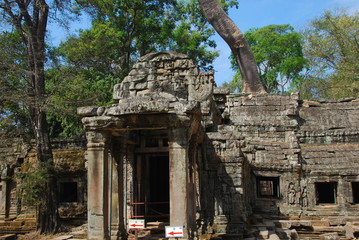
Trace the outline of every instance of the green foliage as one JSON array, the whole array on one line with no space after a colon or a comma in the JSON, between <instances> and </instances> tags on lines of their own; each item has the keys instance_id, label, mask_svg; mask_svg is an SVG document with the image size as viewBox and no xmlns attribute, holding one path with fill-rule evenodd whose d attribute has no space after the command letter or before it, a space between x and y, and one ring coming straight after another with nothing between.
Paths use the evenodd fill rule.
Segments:
<instances>
[{"instance_id":1,"label":"green foliage","mask_svg":"<svg viewBox=\"0 0 359 240\"><path fill-rule=\"evenodd\" d=\"M232 81L228 82L224 82L222 85L222 87L225 87L230 89L228 90L232 93L236 93L241 92L242 88L242 79L241 75L239 71L237 71L233 77Z\"/></svg>"},{"instance_id":2,"label":"green foliage","mask_svg":"<svg viewBox=\"0 0 359 240\"><path fill-rule=\"evenodd\" d=\"M47 76L48 80L47 89L49 93L48 106L48 118L51 137L80 137L83 133L82 125L79 117L77 114L77 108L81 106L94 105L108 105L111 101L113 85L119 81L119 79L114 77L92 69L80 72L77 69L69 67L60 67L62 68L47 70Z\"/></svg>"},{"instance_id":3,"label":"green foliage","mask_svg":"<svg viewBox=\"0 0 359 240\"><path fill-rule=\"evenodd\" d=\"M306 66L307 62L302 53L301 35L295 31L290 25L271 25L261 28L251 29L244 34L256 60L261 80L263 85L267 91L272 93L280 91L285 92L300 79L301 72ZM239 72L239 70L233 58L232 59L232 68ZM234 81L238 83L240 76L236 74Z\"/></svg>"},{"instance_id":4,"label":"green foliage","mask_svg":"<svg viewBox=\"0 0 359 240\"><path fill-rule=\"evenodd\" d=\"M204 18L196 0L151 0L147 1L137 0L81 0L76 2L76 9L78 13L84 10L92 17L92 29L79 31L78 36L71 36L57 48L47 47L46 80L46 109L51 137L67 137L80 136L83 132L80 120L76 113L76 107L90 105L108 105L112 103L112 96L113 86L124 78L128 73L133 63L141 56L154 51L175 51L187 54L204 70L213 69L212 63L218 54L214 49L217 44L210 38L215 32ZM4 68L5 64L0 63L2 74L1 85L2 93L17 97L11 100L2 94L0 112L1 116L0 125L2 129L6 126L22 126L29 128L27 117L28 113L25 102L29 98L23 90L27 84L25 72L26 66L25 55L26 49L18 35L18 39L10 44L6 41L1 41L0 55L2 59L8 59L9 64L5 74ZM221 0L220 2L226 12L231 7L237 7L239 3L235 0ZM5 88L6 83L13 86ZM19 67L19 63L23 64L23 67ZM6 75L7 81L3 81ZM17 90L20 94L14 94Z\"/></svg>"},{"instance_id":5,"label":"green foliage","mask_svg":"<svg viewBox=\"0 0 359 240\"><path fill-rule=\"evenodd\" d=\"M81 72L86 71L91 71L87 74L93 75L95 71L108 74L109 75L121 75L120 70L128 67L121 66L123 57L119 49L124 47L121 37L124 32L119 32L112 28L110 23L102 21L95 21L91 29L80 32L80 37L70 37L66 42L61 44L59 52L73 66Z\"/></svg>"},{"instance_id":6,"label":"green foliage","mask_svg":"<svg viewBox=\"0 0 359 240\"><path fill-rule=\"evenodd\" d=\"M111 70L112 73L121 78L127 75L133 63L140 57L151 52L162 51L176 51L187 54L203 69L213 69L211 65L218 53L213 50L215 42L209 38L214 34L213 30L204 19L196 1L154 0L147 1L119 0L100 1L96 0L89 1L78 1L79 8L83 8L94 17L92 29L80 32L79 37L71 37L62 47L64 54L71 63L89 68L90 67L97 69L101 66L105 70ZM221 1L226 8L236 5L236 1Z\"/></svg>"},{"instance_id":7,"label":"green foliage","mask_svg":"<svg viewBox=\"0 0 359 240\"><path fill-rule=\"evenodd\" d=\"M112 103L112 96L113 86L127 76L132 66L139 57L151 52L162 51L175 51L187 54L192 59L204 70L209 70L213 69L212 63L219 54L213 49L217 46L214 41L209 38L215 33L203 16L196 0L187 1L165 0L109 0L105 1L92 0L77 1L77 7L79 11L85 10L93 17L91 29L80 31L78 36L69 37L59 48L52 52L54 57L63 60L58 65L47 71L48 82L47 89L50 93L48 103L48 118L52 136L77 136L83 133L79 119L76 115L76 107L90 105L107 105ZM237 6L237 1L231 0L222 0L221 4L227 12L230 7Z\"/></svg>"},{"instance_id":8,"label":"green foliage","mask_svg":"<svg viewBox=\"0 0 359 240\"><path fill-rule=\"evenodd\" d=\"M18 178L17 180L19 184L17 185L18 189L18 194L22 201L26 206L32 206L39 207L45 203L44 198L44 193L46 189L46 185L50 176L49 177L49 172L47 166L43 166L36 170L29 171L18 174Z\"/></svg>"},{"instance_id":9,"label":"green foliage","mask_svg":"<svg viewBox=\"0 0 359 240\"><path fill-rule=\"evenodd\" d=\"M301 92L302 97L307 98L318 98L337 99L347 97L359 97L359 46L358 42L359 36L359 17L358 12L349 15L345 10L337 12L325 12L323 15L311 22L310 26L304 31L305 41L305 56L309 59L311 68L306 77L300 85Z\"/></svg>"},{"instance_id":10,"label":"green foliage","mask_svg":"<svg viewBox=\"0 0 359 240\"><path fill-rule=\"evenodd\" d=\"M290 25L270 25L259 29L251 29L245 33L245 36L255 57L259 71L262 83L268 92L277 92L279 87L282 93L291 82L295 82L300 77L300 73L306 65L306 59L303 57L301 39L301 35L295 31Z\"/></svg>"},{"instance_id":11,"label":"green foliage","mask_svg":"<svg viewBox=\"0 0 359 240\"><path fill-rule=\"evenodd\" d=\"M0 81L0 131L6 132L7 135L14 136L29 134L29 125L27 117L28 112L25 106L28 100L28 99L23 90L27 84L26 80L26 76L23 69L26 67L26 63L25 56L26 48L22 41L18 32L2 32L0 35Z\"/></svg>"}]
</instances>

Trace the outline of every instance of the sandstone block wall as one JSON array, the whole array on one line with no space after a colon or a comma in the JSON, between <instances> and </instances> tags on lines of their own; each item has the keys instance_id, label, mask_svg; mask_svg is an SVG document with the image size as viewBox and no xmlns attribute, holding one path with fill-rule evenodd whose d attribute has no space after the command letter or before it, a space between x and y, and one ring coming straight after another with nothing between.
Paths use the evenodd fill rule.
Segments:
<instances>
[{"instance_id":1,"label":"sandstone block wall","mask_svg":"<svg viewBox=\"0 0 359 240\"><path fill-rule=\"evenodd\" d=\"M60 205L59 212L61 217L83 217L86 215L87 195L86 185L85 150L84 141L65 139L67 140L53 139L52 143L54 160L58 175L58 189L68 188L64 191L58 193L67 195L74 194L71 203L66 201L66 197L60 196ZM0 145L0 153L2 174L0 180L0 208L0 218L4 220L17 218L17 217L30 214L33 218L35 215L32 208L28 208L28 206L23 205L17 193L18 189L17 187L20 182L19 174L32 171L38 163L36 152L32 146L34 142L26 143L19 139L8 139ZM69 187L74 188L69 192Z\"/></svg>"},{"instance_id":2,"label":"sandstone block wall","mask_svg":"<svg viewBox=\"0 0 359 240\"><path fill-rule=\"evenodd\" d=\"M328 102L300 101L297 94L289 96L275 96L267 95L259 96L227 95L223 94L217 103L223 114L223 124L217 126L217 132L225 139L236 134L243 160L241 165L243 181L242 189L244 202L242 207L251 209L253 213L261 213L285 215L311 215L315 216L326 215L357 215L358 205L354 201L356 188L351 186L357 184L359 173L359 160L358 156L359 142L359 101L348 99L337 102ZM274 184L274 188L276 192L273 196L260 196L260 189L259 182ZM322 188L327 188L335 195L333 204L330 196L322 201L329 201L330 203L321 203ZM248 169L244 170L244 165L248 163ZM225 104L222 99L226 99ZM226 155L228 151L221 155Z\"/></svg>"}]
</instances>

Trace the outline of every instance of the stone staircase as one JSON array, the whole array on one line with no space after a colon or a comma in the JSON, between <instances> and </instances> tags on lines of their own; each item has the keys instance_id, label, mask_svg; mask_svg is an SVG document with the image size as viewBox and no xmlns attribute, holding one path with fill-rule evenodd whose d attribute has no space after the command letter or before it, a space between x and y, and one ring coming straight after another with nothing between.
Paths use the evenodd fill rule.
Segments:
<instances>
[{"instance_id":1,"label":"stone staircase","mask_svg":"<svg viewBox=\"0 0 359 240\"><path fill-rule=\"evenodd\" d=\"M34 214L21 214L15 219L8 219L0 220L0 235L13 234L23 234L28 233L35 230L36 228L36 222Z\"/></svg>"},{"instance_id":2,"label":"stone staircase","mask_svg":"<svg viewBox=\"0 0 359 240\"><path fill-rule=\"evenodd\" d=\"M56 237L50 240L82 240L87 239L87 224L85 224L71 229L71 231L61 236L57 237Z\"/></svg>"},{"instance_id":3,"label":"stone staircase","mask_svg":"<svg viewBox=\"0 0 359 240\"><path fill-rule=\"evenodd\" d=\"M342 224L334 226L330 219L308 218L297 219L293 218L285 219L285 217L256 215L252 218L251 224L246 232L244 240L260 240L264 239L273 240L295 240L340 240L359 239L359 222L350 221L346 221L345 225Z\"/></svg>"},{"instance_id":4,"label":"stone staircase","mask_svg":"<svg viewBox=\"0 0 359 240\"><path fill-rule=\"evenodd\" d=\"M257 200L254 206L253 206L252 210L255 214L266 215L275 216L279 215L279 210L277 206L275 201L271 199L257 199Z\"/></svg>"}]
</instances>

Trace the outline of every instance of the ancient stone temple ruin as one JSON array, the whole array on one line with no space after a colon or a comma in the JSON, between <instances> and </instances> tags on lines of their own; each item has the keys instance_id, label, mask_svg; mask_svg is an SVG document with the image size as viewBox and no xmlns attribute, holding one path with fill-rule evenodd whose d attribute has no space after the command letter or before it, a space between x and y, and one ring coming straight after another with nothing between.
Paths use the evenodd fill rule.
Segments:
<instances>
[{"instance_id":1,"label":"ancient stone temple ruin","mask_svg":"<svg viewBox=\"0 0 359 240\"><path fill-rule=\"evenodd\" d=\"M26 205L23 200L20 193L20 187L23 183L21 174L33 172L38 163L37 154L35 148L35 141L26 141L20 138L7 139L0 134L0 139L5 141L0 141L0 239L8 239L6 238L1 238L3 234L22 234L36 230L36 214L35 207ZM75 220L81 222L86 219L87 205L87 181L84 155L86 143L82 139L78 140L70 139L52 139L52 148L58 183L58 193L59 197L58 201L59 205L58 212L61 219L67 222Z\"/></svg>"},{"instance_id":2,"label":"ancient stone temple ruin","mask_svg":"<svg viewBox=\"0 0 359 240\"><path fill-rule=\"evenodd\" d=\"M128 219L145 219L147 227L161 223L183 227L184 239L209 239L214 236L220 236L224 239L242 239L248 226L255 216L271 216L276 219L295 218L299 221L307 219L318 221L324 218L331 224L344 225L351 221L359 221L359 101L347 98L337 102L327 102L301 101L295 92L292 96L233 94L214 86L213 72L205 73L200 71L187 56L172 52L148 54L135 64L127 77L114 88L114 98L117 103L107 107L83 107L78 110L85 128L87 141L88 195L88 239L125 239L129 230Z\"/></svg>"}]
</instances>

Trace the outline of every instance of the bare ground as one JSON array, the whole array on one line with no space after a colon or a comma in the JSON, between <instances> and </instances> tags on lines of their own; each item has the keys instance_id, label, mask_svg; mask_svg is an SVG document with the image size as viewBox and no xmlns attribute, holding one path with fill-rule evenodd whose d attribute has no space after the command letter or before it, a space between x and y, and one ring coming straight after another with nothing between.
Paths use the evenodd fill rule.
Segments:
<instances>
[{"instance_id":1,"label":"bare ground","mask_svg":"<svg viewBox=\"0 0 359 240\"><path fill-rule=\"evenodd\" d=\"M38 232L30 232L30 233L23 235L18 235L18 240L51 240L51 239L65 235L67 234L65 233L60 233L52 235L42 235Z\"/></svg>"}]
</instances>

